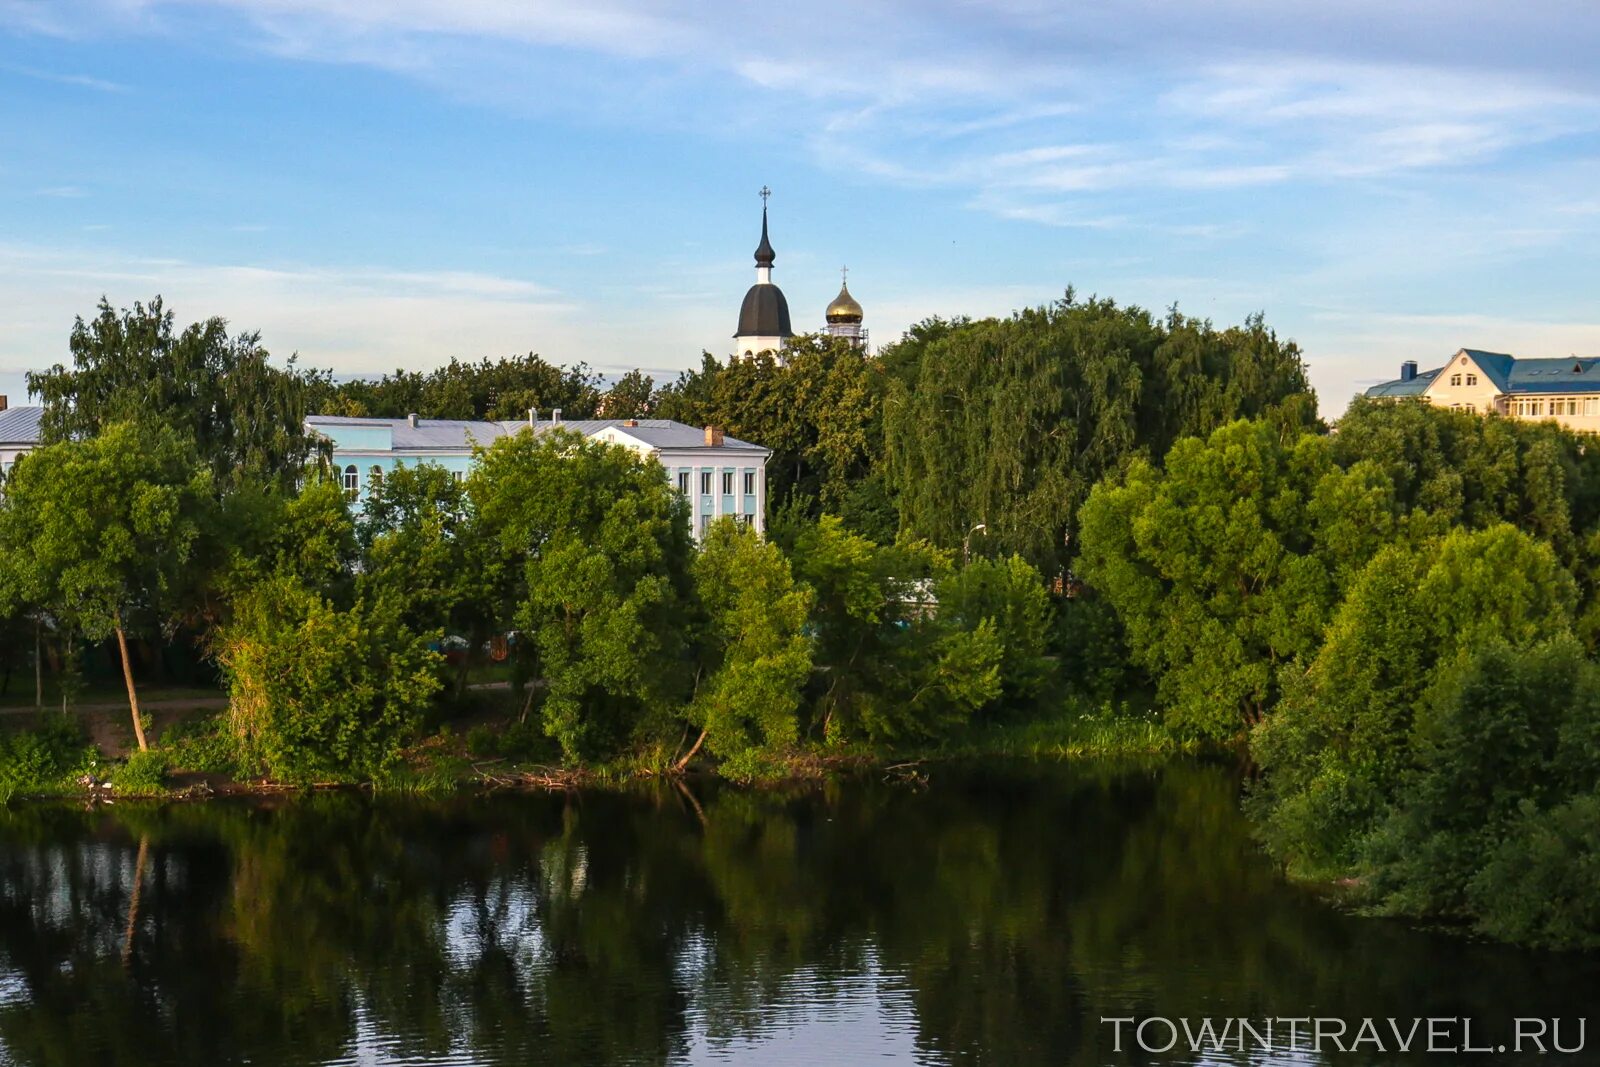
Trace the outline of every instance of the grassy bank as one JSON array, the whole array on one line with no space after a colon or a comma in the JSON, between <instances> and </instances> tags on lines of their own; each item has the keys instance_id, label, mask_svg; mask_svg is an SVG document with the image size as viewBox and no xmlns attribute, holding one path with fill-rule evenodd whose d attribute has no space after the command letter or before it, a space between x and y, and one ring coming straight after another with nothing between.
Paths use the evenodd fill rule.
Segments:
<instances>
[{"instance_id":1,"label":"grassy bank","mask_svg":"<svg viewBox=\"0 0 1600 1067\"><path fill-rule=\"evenodd\" d=\"M626 759L577 767L561 766L555 746L532 725L520 724L486 702L467 716L434 725L431 733L405 751L403 760L370 776L290 783L267 780L240 758L240 750L220 715L200 711L168 723L150 752L127 752L92 715L51 712L0 733L0 803L19 797L210 795L216 793L267 792L328 786L364 786L383 793L440 794L463 788L572 788L660 776L673 764L676 753L639 752ZM771 759L762 778L777 781L822 778L834 773L867 767L989 758L1075 759L1166 756L1197 752L1198 744L1173 735L1150 706L1070 703L1052 717L1021 722L979 724L943 744L875 747L806 745Z\"/></svg>"}]
</instances>

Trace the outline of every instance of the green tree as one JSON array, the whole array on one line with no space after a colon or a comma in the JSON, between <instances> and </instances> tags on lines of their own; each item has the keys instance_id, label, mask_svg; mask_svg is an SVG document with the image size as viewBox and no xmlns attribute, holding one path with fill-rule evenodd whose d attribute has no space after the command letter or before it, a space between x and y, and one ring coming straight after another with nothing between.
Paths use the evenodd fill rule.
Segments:
<instances>
[{"instance_id":1,"label":"green tree","mask_svg":"<svg viewBox=\"0 0 1600 1067\"><path fill-rule=\"evenodd\" d=\"M191 439L220 489L254 477L293 482L315 447L303 427L313 389L312 380L298 372L291 357L286 368L273 367L257 333L229 335L226 321L216 317L175 332L173 315L159 298L118 312L103 298L93 320L77 319L70 337L72 368L60 364L28 376L28 389L43 400L42 436L47 443L90 437L121 421L144 420L169 426Z\"/></svg>"},{"instance_id":2,"label":"green tree","mask_svg":"<svg viewBox=\"0 0 1600 1067\"><path fill-rule=\"evenodd\" d=\"M139 749L147 748L128 645L128 633L158 626L182 608L176 594L189 578L188 567L207 526L212 490L211 475L196 457L192 445L171 428L140 423L112 423L96 437L61 442L38 449L16 465L0 498L0 554L8 563L0 572L0 601L38 606L93 641L115 635Z\"/></svg>"},{"instance_id":3,"label":"green tree","mask_svg":"<svg viewBox=\"0 0 1600 1067\"><path fill-rule=\"evenodd\" d=\"M415 725L416 717L438 686L439 655L427 647L432 634L416 632L405 624L400 603L393 598L359 599L345 610L304 585L295 574L277 573L235 597L232 616L214 639L214 652L226 675L230 692L229 717L247 758L259 761L271 775L287 780L309 781L352 774L371 776L394 763Z\"/></svg>"},{"instance_id":4,"label":"green tree","mask_svg":"<svg viewBox=\"0 0 1600 1067\"><path fill-rule=\"evenodd\" d=\"M1355 581L1329 627L1323 645L1305 669L1290 669L1282 706L1251 733L1251 753L1266 773L1253 802L1269 847L1302 870L1323 875L1348 869L1375 821L1416 767L1418 713L1463 657L1496 641L1520 649L1570 632L1576 595L1574 584L1548 544L1503 524L1481 531L1456 530L1443 539L1418 546L1394 545L1375 556Z\"/></svg>"},{"instance_id":5,"label":"green tree","mask_svg":"<svg viewBox=\"0 0 1600 1067\"><path fill-rule=\"evenodd\" d=\"M952 731L1001 698L1003 648L994 618L942 614L935 592L950 569L950 557L924 542L907 541L883 547L845 528L838 516L827 515L799 532L792 551L794 570L815 592L816 662L822 669L817 702L821 730L828 740L866 739L876 741L937 738Z\"/></svg>"},{"instance_id":6,"label":"green tree","mask_svg":"<svg viewBox=\"0 0 1600 1067\"><path fill-rule=\"evenodd\" d=\"M507 599L516 605L515 622L533 641L546 687L542 709L543 727L573 761L663 728L662 717L681 704L688 687L684 627L692 602L690 571L691 545L686 501L669 484L659 464L622 447L589 440L562 430L505 437L483 452L469 480L469 493L489 539L506 561Z\"/></svg>"},{"instance_id":7,"label":"green tree","mask_svg":"<svg viewBox=\"0 0 1600 1067\"><path fill-rule=\"evenodd\" d=\"M1047 692L1056 674L1048 645L1055 618L1043 578L1038 571L1017 554L1003 560L974 559L965 567L951 570L934 587L940 620L963 631L975 630L986 622L993 627L1000 647L999 675L1002 687L1001 705L1011 710L1028 710Z\"/></svg>"},{"instance_id":8,"label":"green tree","mask_svg":"<svg viewBox=\"0 0 1600 1067\"><path fill-rule=\"evenodd\" d=\"M726 517L710 525L693 563L695 590L706 616L695 689L686 711L690 723L702 728L698 738L676 766L682 770L703 744L723 762L723 773L738 779L758 774L764 753L793 745L799 738L798 711L812 664L810 642L804 632L811 602L810 590L795 584L788 561L775 545L762 539L748 526Z\"/></svg>"},{"instance_id":9,"label":"green tree","mask_svg":"<svg viewBox=\"0 0 1600 1067\"><path fill-rule=\"evenodd\" d=\"M1287 662L1314 654L1337 600L1341 581L1382 546L1394 524L1389 488L1371 466L1343 472L1332 463L1327 438L1306 434L1285 444L1271 424L1241 421L1218 429L1206 440L1184 438L1168 454L1164 471L1135 459L1124 477L1097 485L1083 509L1081 573L1118 611L1135 660L1152 673L1171 721L1196 733L1222 739L1260 720L1275 701L1276 671Z\"/></svg>"},{"instance_id":10,"label":"green tree","mask_svg":"<svg viewBox=\"0 0 1600 1067\"><path fill-rule=\"evenodd\" d=\"M653 411L654 380L638 369L627 372L611 385L599 402L596 414L604 418L628 418L649 416Z\"/></svg>"},{"instance_id":11,"label":"green tree","mask_svg":"<svg viewBox=\"0 0 1600 1067\"><path fill-rule=\"evenodd\" d=\"M1206 434L1235 419L1260 416L1285 431L1316 425L1314 406L1299 352L1254 318L1243 327L1222 331L1174 313L1163 323L1136 307L1121 308L1108 300L1080 301L1071 293L1052 306L1018 312L1009 319L923 323L880 357L888 380L883 405L884 473L904 530L947 548L958 547L972 523L987 524L984 553L1019 553L1046 573L1059 574L1075 556L1075 516L1093 485L1139 452L1156 461L1181 437Z\"/></svg>"}]
</instances>

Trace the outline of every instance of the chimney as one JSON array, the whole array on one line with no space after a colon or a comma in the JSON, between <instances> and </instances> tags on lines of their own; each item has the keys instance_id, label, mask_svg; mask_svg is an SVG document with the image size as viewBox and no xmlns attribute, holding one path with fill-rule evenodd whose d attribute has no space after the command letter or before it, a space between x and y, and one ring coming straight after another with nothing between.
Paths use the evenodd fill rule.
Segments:
<instances>
[{"instance_id":1,"label":"chimney","mask_svg":"<svg viewBox=\"0 0 1600 1067\"><path fill-rule=\"evenodd\" d=\"M706 446L715 447L719 447L723 445L724 441L724 433L722 429L718 427L709 425L704 427L704 440Z\"/></svg>"},{"instance_id":2,"label":"chimney","mask_svg":"<svg viewBox=\"0 0 1600 1067\"><path fill-rule=\"evenodd\" d=\"M530 407L528 410L528 422L530 429L536 429L537 425L537 407Z\"/></svg>"},{"instance_id":3,"label":"chimney","mask_svg":"<svg viewBox=\"0 0 1600 1067\"><path fill-rule=\"evenodd\" d=\"M636 428L638 425L638 419L625 419L622 425L626 428ZM1 402L4 398L0 398Z\"/></svg>"},{"instance_id":4,"label":"chimney","mask_svg":"<svg viewBox=\"0 0 1600 1067\"><path fill-rule=\"evenodd\" d=\"M418 415L415 413L411 413L407 415L407 422L409 427L414 428L418 427Z\"/></svg>"},{"instance_id":5,"label":"chimney","mask_svg":"<svg viewBox=\"0 0 1600 1067\"><path fill-rule=\"evenodd\" d=\"M6 395L0 395L0 411L5 411L8 407L8 399Z\"/></svg>"},{"instance_id":6,"label":"chimney","mask_svg":"<svg viewBox=\"0 0 1600 1067\"><path fill-rule=\"evenodd\" d=\"M1410 382L1416 378L1418 369L1417 361L1409 360L1401 363L1400 376L1400 381L1405 382Z\"/></svg>"},{"instance_id":7,"label":"chimney","mask_svg":"<svg viewBox=\"0 0 1600 1067\"><path fill-rule=\"evenodd\" d=\"M562 409L558 408L554 408L552 411L552 419L553 423L560 424L562 421Z\"/></svg>"}]
</instances>

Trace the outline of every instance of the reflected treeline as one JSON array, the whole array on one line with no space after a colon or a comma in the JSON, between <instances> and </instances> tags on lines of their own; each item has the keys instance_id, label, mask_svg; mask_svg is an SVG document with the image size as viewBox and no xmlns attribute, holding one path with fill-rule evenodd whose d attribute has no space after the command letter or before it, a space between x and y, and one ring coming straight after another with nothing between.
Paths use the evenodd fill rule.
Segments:
<instances>
[{"instance_id":1,"label":"reflected treeline","mask_svg":"<svg viewBox=\"0 0 1600 1067\"><path fill-rule=\"evenodd\" d=\"M1580 1018L1600 970L1590 958L1538 955L1341 914L1281 882L1253 846L1236 806L1237 780L1225 767L1173 763L1155 769L1030 767L972 773L937 767L926 791L865 779L784 793L697 786L638 792L476 797L431 804L330 793L303 799L75 810L41 805L0 813L0 1055L19 1064L303 1064L362 1055L379 1062L456 1057L488 1063L654 1064L685 1061L696 1044L742 1049L830 1007L861 1010L869 988L908 1007L921 1060L1010 1064L1140 1063L1156 1058L1114 1053L1100 1016L1471 1016L1480 1030L1509 1034L1513 1015ZM1349 1056L1336 1062L1396 1062L1396 1056Z\"/></svg>"}]
</instances>

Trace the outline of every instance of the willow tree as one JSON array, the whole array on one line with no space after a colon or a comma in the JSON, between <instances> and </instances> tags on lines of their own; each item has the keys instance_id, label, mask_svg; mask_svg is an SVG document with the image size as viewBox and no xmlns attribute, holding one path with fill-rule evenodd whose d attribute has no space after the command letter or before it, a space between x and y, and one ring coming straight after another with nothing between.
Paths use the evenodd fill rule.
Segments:
<instances>
[{"instance_id":1,"label":"willow tree","mask_svg":"<svg viewBox=\"0 0 1600 1067\"><path fill-rule=\"evenodd\" d=\"M975 525L986 529L971 547L991 555L1018 553L1048 573L1058 571L1072 559L1075 513L1097 481L1137 453L1158 459L1180 437L1205 434L1235 418L1261 415L1296 428L1315 422L1314 406L1298 351L1253 318L1242 327L1223 330L1173 312L1163 321L1136 307L1120 307L1108 300L1078 301L1069 289L1063 301L1001 319L922 323L881 355L888 386L882 409L887 488L898 502L902 529L947 548L959 548Z\"/></svg>"},{"instance_id":2,"label":"willow tree","mask_svg":"<svg viewBox=\"0 0 1600 1067\"><path fill-rule=\"evenodd\" d=\"M171 428L140 423L114 423L96 437L57 443L37 450L15 465L0 499L0 556L7 564L0 572L0 601L36 605L94 641L115 635L138 748L147 749L128 645L129 633L158 623L171 616L211 505L212 478L187 440Z\"/></svg>"}]
</instances>

